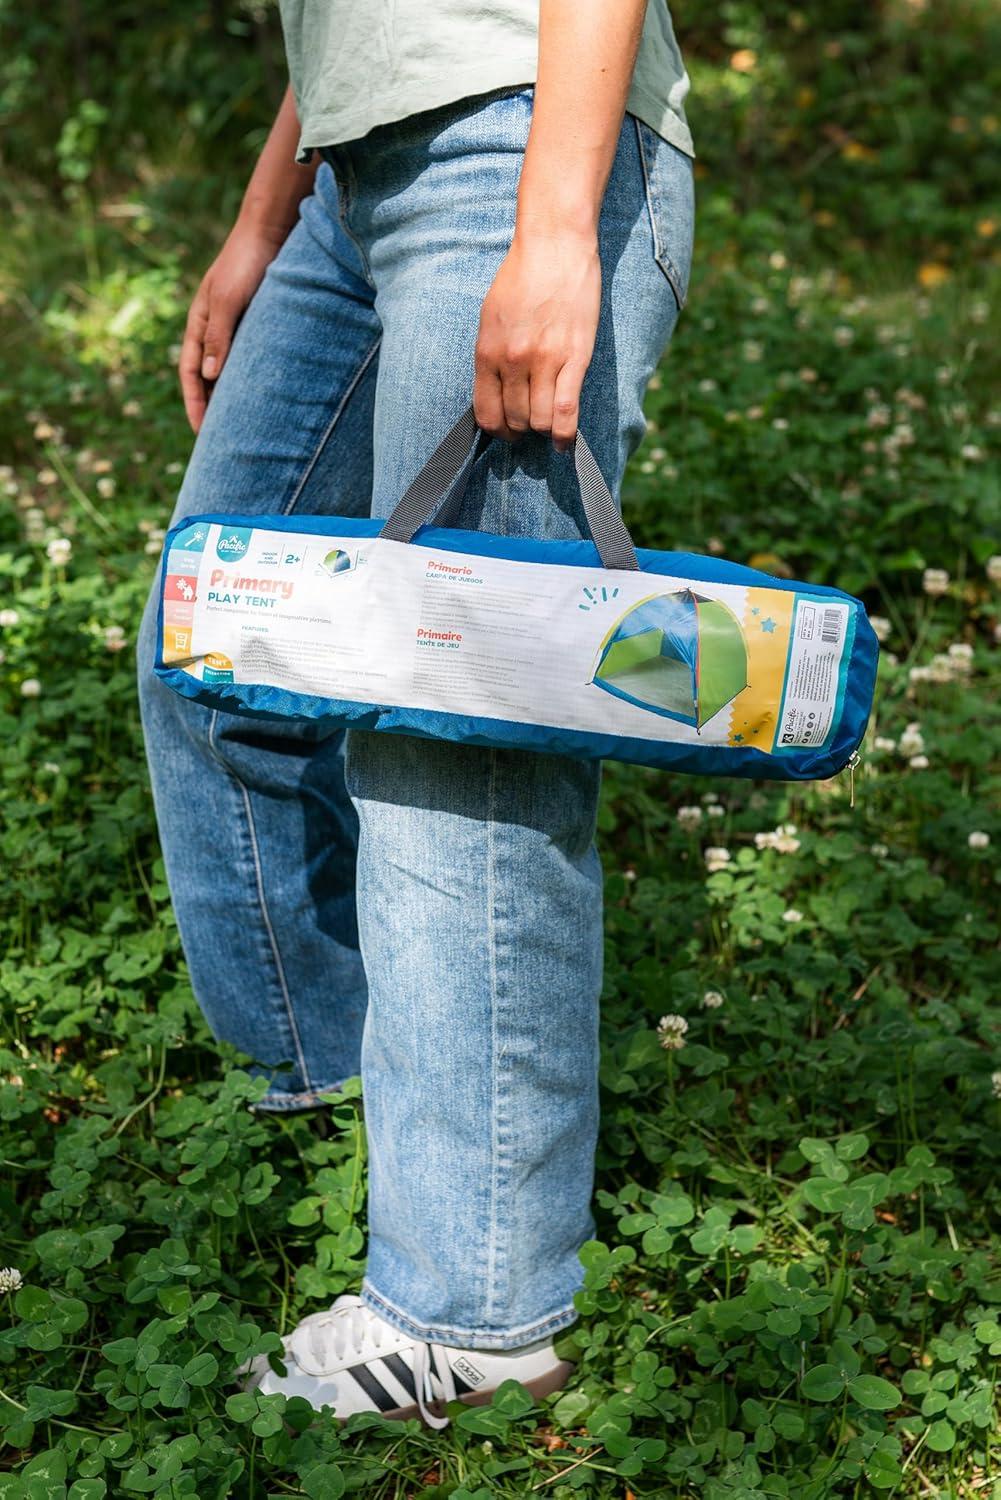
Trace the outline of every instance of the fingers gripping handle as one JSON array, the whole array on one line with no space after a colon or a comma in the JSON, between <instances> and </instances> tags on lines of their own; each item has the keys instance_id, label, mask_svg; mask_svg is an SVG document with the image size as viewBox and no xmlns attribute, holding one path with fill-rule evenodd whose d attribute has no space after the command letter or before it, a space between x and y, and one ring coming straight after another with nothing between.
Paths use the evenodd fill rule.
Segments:
<instances>
[{"instance_id":1,"label":"fingers gripping handle","mask_svg":"<svg viewBox=\"0 0 1001 1500\"><path fill-rule=\"evenodd\" d=\"M388 539L410 543L418 529L434 520L440 525L451 525L458 513L472 466L491 441L478 427L472 409L468 407L419 472L387 520L380 535ZM578 432L572 450L585 517L603 566L610 569L639 570L633 542L587 442Z\"/></svg>"}]
</instances>

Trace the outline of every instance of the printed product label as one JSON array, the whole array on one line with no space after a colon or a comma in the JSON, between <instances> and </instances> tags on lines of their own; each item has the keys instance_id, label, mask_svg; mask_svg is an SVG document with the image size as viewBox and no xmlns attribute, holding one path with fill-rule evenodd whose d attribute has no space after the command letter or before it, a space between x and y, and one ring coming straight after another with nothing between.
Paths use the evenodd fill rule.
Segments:
<instances>
[{"instance_id":1,"label":"printed product label","mask_svg":"<svg viewBox=\"0 0 1001 1500\"><path fill-rule=\"evenodd\" d=\"M708 583L660 575L519 562L370 538L325 536L200 523L193 541L182 531L168 555L163 607L163 659L208 683L262 684L301 694L361 703L430 710L622 736L710 745L752 745L767 751L824 744L834 727L854 622L851 603L761 586Z\"/></svg>"}]
</instances>

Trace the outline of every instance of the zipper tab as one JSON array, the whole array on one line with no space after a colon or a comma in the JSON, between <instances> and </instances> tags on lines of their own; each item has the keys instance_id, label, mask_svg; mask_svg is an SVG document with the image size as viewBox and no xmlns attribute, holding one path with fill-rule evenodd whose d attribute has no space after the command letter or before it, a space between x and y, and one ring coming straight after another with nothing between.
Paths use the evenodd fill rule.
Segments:
<instances>
[{"instance_id":1,"label":"zipper tab","mask_svg":"<svg viewBox=\"0 0 1001 1500\"><path fill-rule=\"evenodd\" d=\"M849 770L850 780L850 808L854 809L855 805L855 797L854 776L855 768L859 765L861 758L859 751L854 750L846 763L845 769Z\"/></svg>"}]
</instances>

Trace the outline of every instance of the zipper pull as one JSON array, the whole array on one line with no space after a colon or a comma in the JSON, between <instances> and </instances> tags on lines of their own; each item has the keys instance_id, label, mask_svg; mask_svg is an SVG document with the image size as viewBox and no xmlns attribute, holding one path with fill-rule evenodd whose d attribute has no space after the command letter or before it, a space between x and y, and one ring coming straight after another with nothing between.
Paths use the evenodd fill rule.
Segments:
<instances>
[{"instance_id":1,"label":"zipper pull","mask_svg":"<svg viewBox=\"0 0 1001 1500\"><path fill-rule=\"evenodd\" d=\"M854 772L856 767L860 762L861 757L859 751L855 749L849 758L844 769L849 770L850 780L850 808L854 810L855 804Z\"/></svg>"}]
</instances>

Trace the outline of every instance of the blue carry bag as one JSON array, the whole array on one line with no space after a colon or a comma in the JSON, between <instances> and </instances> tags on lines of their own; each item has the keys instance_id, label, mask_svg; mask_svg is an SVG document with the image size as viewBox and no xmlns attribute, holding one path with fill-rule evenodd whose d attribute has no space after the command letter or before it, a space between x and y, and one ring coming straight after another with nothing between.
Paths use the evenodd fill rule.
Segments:
<instances>
[{"instance_id":1,"label":"blue carry bag","mask_svg":"<svg viewBox=\"0 0 1001 1500\"><path fill-rule=\"evenodd\" d=\"M828 778L855 761L871 708L879 647L862 602L837 588L793 582L718 558L635 548L585 440L578 436L572 452L592 541L515 539L453 527L469 472L487 442L469 409L444 439L386 521L342 517L197 515L184 519L167 534L160 597L156 672L174 691L215 709L270 720L292 718L490 746L625 761L682 772L791 780Z\"/></svg>"}]
</instances>

